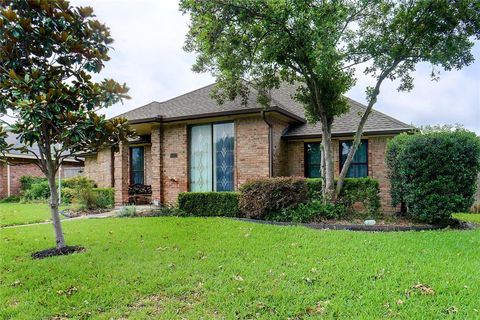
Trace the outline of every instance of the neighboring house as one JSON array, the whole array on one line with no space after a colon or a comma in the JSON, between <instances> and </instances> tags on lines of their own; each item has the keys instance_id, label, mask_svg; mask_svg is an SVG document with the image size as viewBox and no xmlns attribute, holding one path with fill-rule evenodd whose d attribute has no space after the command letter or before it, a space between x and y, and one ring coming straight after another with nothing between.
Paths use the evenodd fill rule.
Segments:
<instances>
[{"instance_id":1,"label":"neighboring house","mask_svg":"<svg viewBox=\"0 0 480 320\"><path fill-rule=\"evenodd\" d=\"M303 107L291 97L296 89L290 85L282 85L280 89L271 92L271 107L265 109L256 102L256 95L253 89L246 105L237 100L219 105L210 95L213 84L163 102L154 102L122 114L139 134L138 140L123 144L117 152L107 149L85 157L85 174L96 181L100 187L115 187L115 199L117 204L127 203L129 198L128 191L129 185L136 184L151 185L153 203L166 203L175 201L181 191L234 191L250 179L278 176L295 176L316 177L320 176L320 150L321 132L320 125L310 125L306 123ZM391 211L388 179L384 156L387 141L397 134L411 130L411 126L377 111L373 111L365 126L363 141L356 154L348 175L352 177L372 177L380 182L382 206L385 211ZM333 126L335 169L337 176L351 146L354 132L366 107L350 99L351 108L349 112L337 118Z\"/></svg>"},{"instance_id":2,"label":"neighboring house","mask_svg":"<svg viewBox=\"0 0 480 320\"><path fill-rule=\"evenodd\" d=\"M23 176L34 176L43 177L44 175L36 164L37 160L33 154L24 154L16 151L6 154L7 162L0 160L0 199L13 195L18 195L20 192L20 178ZM83 173L84 164L82 159L65 159L62 165L61 172L61 178L67 178L72 177ZM7 142L14 145L14 147L20 147L21 145L14 134L7 137ZM37 153L39 149L34 145L31 149Z\"/></svg>"}]
</instances>

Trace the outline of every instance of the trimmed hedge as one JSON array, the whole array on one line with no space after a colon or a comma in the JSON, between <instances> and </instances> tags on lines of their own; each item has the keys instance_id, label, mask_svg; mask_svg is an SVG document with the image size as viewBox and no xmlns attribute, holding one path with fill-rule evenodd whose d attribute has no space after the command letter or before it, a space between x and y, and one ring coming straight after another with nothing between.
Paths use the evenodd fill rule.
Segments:
<instances>
[{"instance_id":1,"label":"trimmed hedge","mask_svg":"<svg viewBox=\"0 0 480 320\"><path fill-rule=\"evenodd\" d=\"M480 138L474 133L463 130L458 130L453 132L439 132L419 133L411 135L400 135L391 140L387 146L386 160L390 171L389 175L392 186L391 192L394 206L403 203L408 216L415 220L430 223L442 223L450 219L452 213L468 211L473 204L477 178L480 170Z\"/></svg>"},{"instance_id":2,"label":"trimmed hedge","mask_svg":"<svg viewBox=\"0 0 480 320\"><path fill-rule=\"evenodd\" d=\"M184 192L179 194L178 199L178 205L179 209L187 214L195 216L230 216L234 217L239 215L239 194L235 192Z\"/></svg>"},{"instance_id":3,"label":"trimmed hedge","mask_svg":"<svg viewBox=\"0 0 480 320\"><path fill-rule=\"evenodd\" d=\"M240 201L239 206L243 216L249 218L264 219L269 215L274 214L284 209L292 208L304 203L308 202L308 192L307 185L304 178L294 177L277 177L275 178L270 178L254 180L248 182L242 185L240 189Z\"/></svg>"}]
</instances>

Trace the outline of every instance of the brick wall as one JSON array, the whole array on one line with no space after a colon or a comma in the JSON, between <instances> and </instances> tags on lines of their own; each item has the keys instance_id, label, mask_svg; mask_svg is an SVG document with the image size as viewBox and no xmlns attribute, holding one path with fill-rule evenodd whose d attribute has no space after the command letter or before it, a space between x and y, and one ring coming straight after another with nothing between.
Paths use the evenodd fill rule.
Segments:
<instances>
[{"instance_id":1,"label":"brick wall","mask_svg":"<svg viewBox=\"0 0 480 320\"><path fill-rule=\"evenodd\" d=\"M272 133L273 155L273 176L283 176L287 175L288 157L288 152L287 143L282 137L284 130L288 127L288 123L277 119L270 119L269 120L272 124Z\"/></svg>"},{"instance_id":2,"label":"brick wall","mask_svg":"<svg viewBox=\"0 0 480 320\"><path fill-rule=\"evenodd\" d=\"M235 120L235 132L236 136L235 143L235 157L236 189L238 190L239 186L249 180L260 177L269 177L269 173L268 138L268 125L262 120L260 116L255 117L243 118Z\"/></svg>"},{"instance_id":3,"label":"brick wall","mask_svg":"<svg viewBox=\"0 0 480 320\"><path fill-rule=\"evenodd\" d=\"M99 151L96 155L90 156L85 157L85 164L84 173L86 177L95 181L100 188L108 188L112 187L112 179L111 175L112 165L112 157L110 148L106 148Z\"/></svg>"},{"instance_id":4,"label":"brick wall","mask_svg":"<svg viewBox=\"0 0 480 320\"><path fill-rule=\"evenodd\" d=\"M165 203L175 202L179 193L182 192L188 191L188 183L187 152L188 154L187 128L187 124L182 124L178 125L169 125L163 127L162 142L162 154L164 155L162 173L162 201Z\"/></svg>"},{"instance_id":5,"label":"brick wall","mask_svg":"<svg viewBox=\"0 0 480 320\"><path fill-rule=\"evenodd\" d=\"M27 159L13 159L9 161L14 163L8 168L7 164L3 163L0 163L0 198L8 197L8 171L10 178L10 195L16 195L20 194L20 189L21 185L20 180L22 176L31 176L44 177L43 173L40 169L35 163L35 160ZM82 167L77 163L64 163L62 168Z\"/></svg>"},{"instance_id":6,"label":"brick wall","mask_svg":"<svg viewBox=\"0 0 480 320\"><path fill-rule=\"evenodd\" d=\"M287 175L292 176L299 176L304 177L304 141L289 141L287 144L287 158L288 156L287 163Z\"/></svg>"},{"instance_id":7,"label":"brick wall","mask_svg":"<svg viewBox=\"0 0 480 320\"><path fill-rule=\"evenodd\" d=\"M387 166L385 160L385 155L386 147L387 143L391 137L372 137L368 139L369 176L378 180L380 187L380 194L382 209L385 213L391 213L395 212L395 208L391 207L390 184L388 177Z\"/></svg>"}]
</instances>

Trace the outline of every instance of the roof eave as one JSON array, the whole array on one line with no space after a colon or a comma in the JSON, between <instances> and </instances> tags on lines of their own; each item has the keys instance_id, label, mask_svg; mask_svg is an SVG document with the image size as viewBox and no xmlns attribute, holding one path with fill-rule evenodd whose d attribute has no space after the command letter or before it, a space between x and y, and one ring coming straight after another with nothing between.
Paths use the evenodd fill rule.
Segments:
<instances>
[{"instance_id":1,"label":"roof eave","mask_svg":"<svg viewBox=\"0 0 480 320\"><path fill-rule=\"evenodd\" d=\"M275 106L268 109L259 108L255 108L242 110L236 110L215 112L199 114L185 116L171 117L164 117L160 116L140 119L129 120L129 124L154 123L165 123L181 121L194 120L217 117L228 116L251 114L259 113L261 111L273 112L277 112L299 123L306 123L305 119L302 118L290 112Z\"/></svg>"},{"instance_id":2,"label":"roof eave","mask_svg":"<svg viewBox=\"0 0 480 320\"><path fill-rule=\"evenodd\" d=\"M367 131L362 134L368 136L391 135L393 135L411 131L415 129L412 128L401 128L397 129L383 130L371 131ZM285 135L281 137L286 140L305 139L310 139L321 138L323 134L317 133L312 134L292 135ZM341 137L350 136L355 134L355 132L336 132L332 133L332 137Z\"/></svg>"}]
</instances>

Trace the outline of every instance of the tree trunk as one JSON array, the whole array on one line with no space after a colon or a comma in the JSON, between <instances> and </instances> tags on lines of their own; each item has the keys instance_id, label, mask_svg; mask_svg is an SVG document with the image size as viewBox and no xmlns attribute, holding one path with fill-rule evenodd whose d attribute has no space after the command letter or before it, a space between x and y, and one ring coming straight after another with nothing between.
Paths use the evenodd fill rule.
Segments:
<instances>
[{"instance_id":1,"label":"tree trunk","mask_svg":"<svg viewBox=\"0 0 480 320\"><path fill-rule=\"evenodd\" d=\"M326 121L322 121L322 140L324 155L324 168L325 175L324 179L325 183L323 191L323 198L324 203L329 203L333 200L334 190L334 159L332 142L331 135L331 126Z\"/></svg>"},{"instance_id":2,"label":"tree trunk","mask_svg":"<svg viewBox=\"0 0 480 320\"><path fill-rule=\"evenodd\" d=\"M369 102L365 111L361 119L354 137L354 141L351 149L343 166L337 181L336 189L333 195L333 201L336 201L342 189L344 182L344 180L359 144L360 144L364 126L373 107L377 100L380 90L381 85L385 78L395 69L399 62L398 60L395 60L391 67L388 68L382 72L377 80L376 84L369 99Z\"/></svg>"},{"instance_id":3,"label":"tree trunk","mask_svg":"<svg viewBox=\"0 0 480 320\"><path fill-rule=\"evenodd\" d=\"M59 249L63 248L66 246L62 228L60 220L59 211L59 200L58 191L56 187L55 180L55 171L53 165L49 164L48 167L48 171L47 175L50 192L51 195L50 200L50 208L53 226L55 231L56 243L56 248Z\"/></svg>"}]
</instances>

